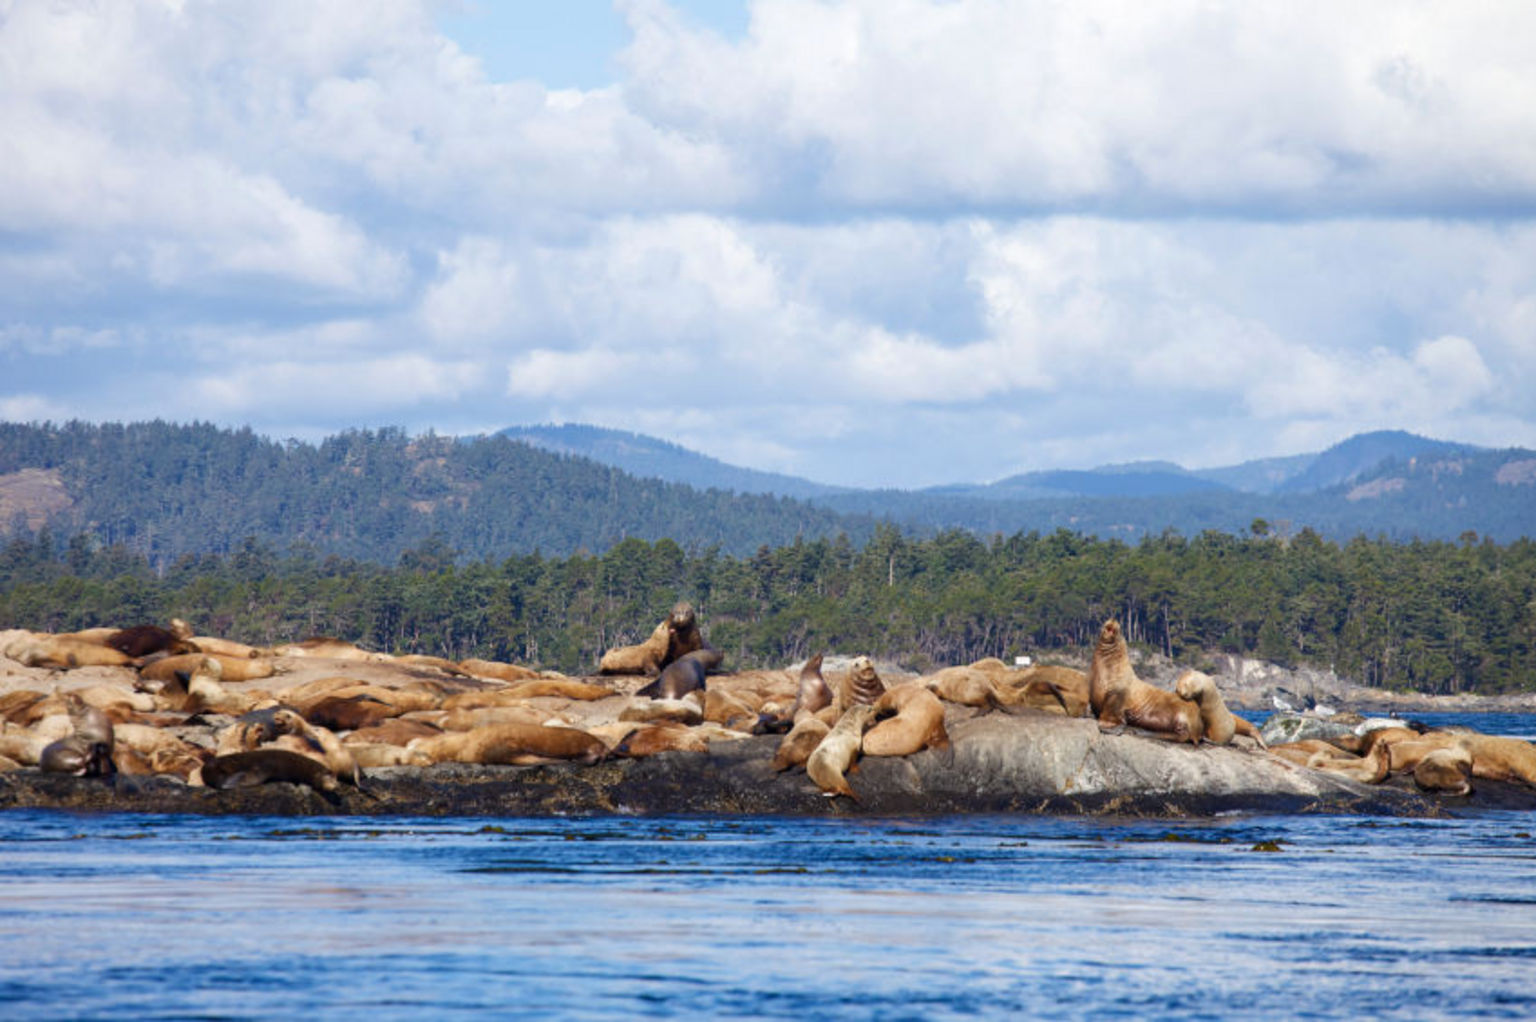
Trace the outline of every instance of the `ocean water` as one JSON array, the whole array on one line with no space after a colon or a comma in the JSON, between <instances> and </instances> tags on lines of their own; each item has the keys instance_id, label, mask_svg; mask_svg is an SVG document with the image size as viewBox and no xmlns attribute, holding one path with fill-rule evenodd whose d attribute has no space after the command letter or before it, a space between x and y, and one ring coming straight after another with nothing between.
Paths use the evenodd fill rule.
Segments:
<instances>
[{"instance_id":1,"label":"ocean water","mask_svg":"<svg viewBox=\"0 0 1536 1022\"><path fill-rule=\"evenodd\" d=\"M5 1018L438 1018L488 1014L548 1018L1210 1018L1536 1018L1536 814L1494 810L1454 819L1233 815L1205 821L1140 821L1024 816L862 819L603 817L516 819L245 818L0 812L0 1010Z\"/></svg>"}]
</instances>

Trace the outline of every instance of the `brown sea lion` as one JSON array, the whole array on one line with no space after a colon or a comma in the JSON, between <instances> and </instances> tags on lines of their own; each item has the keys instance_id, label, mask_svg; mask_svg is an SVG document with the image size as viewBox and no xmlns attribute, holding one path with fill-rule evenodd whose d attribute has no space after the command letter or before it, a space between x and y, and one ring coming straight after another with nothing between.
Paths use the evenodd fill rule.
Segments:
<instances>
[{"instance_id":1,"label":"brown sea lion","mask_svg":"<svg viewBox=\"0 0 1536 1022\"><path fill-rule=\"evenodd\" d=\"M665 752L681 751L692 752L708 752L708 741L705 735L693 728L670 721L639 726L623 738L612 751L615 757L643 758Z\"/></svg>"},{"instance_id":2,"label":"brown sea lion","mask_svg":"<svg viewBox=\"0 0 1536 1022\"><path fill-rule=\"evenodd\" d=\"M281 708L274 712L272 718L279 731L301 743L288 746L301 754L313 755L322 761L331 772L341 779L349 780L360 787L363 776L352 752L330 729L313 724L294 710Z\"/></svg>"},{"instance_id":3,"label":"brown sea lion","mask_svg":"<svg viewBox=\"0 0 1536 1022\"><path fill-rule=\"evenodd\" d=\"M864 733L874 713L873 704L857 703L848 708L806 761L807 773L826 796L844 795L858 802L858 797L846 780L846 774L858 757Z\"/></svg>"},{"instance_id":4,"label":"brown sea lion","mask_svg":"<svg viewBox=\"0 0 1536 1022\"><path fill-rule=\"evenodd\" d=\"M750 733L758 720L758 712L740 696L724 691L711 689L704 692L705 705L704 716L705 721L716 723L728 728L742 730Z\"/></svg>"},{"instance_id":5,"label":"brown sea lion","mask_svg":"<svg viewBox=\"0 0 1536 1022\"><path fill-rule=\"evenodd\" d=\"M1204 739L1214 744L1223 745L1230 743L1234 736L1240 734L1253 739L1262 748L1266 747L1259 729L1250 722L1231 713L1226 706L1213 678L1199 671L1187 670L1179 675L1175 682L1175 693L1181 698L1195 703L1199 706Z\"/></svg>"},{"instance_id":6,"label":"brown sea lion","mask_svg":"<svg viewBox=\"0 0 1536 1022\"><path fill-rule=\"evenodd\" d=\"M635 695L646 698L679 699L691 692L703 692L706 688L706 670L698 660L685 657L668 664L655 680L638 690Z\"/></svg>"},{"instance_id":7,"label":"brown sea lion","mask_svg":"<svg viewBox=\"0 0 1536 1022\"><path fill-rule=\"evenodd\" d=\"M761 715L753 729L755 734L786 733L802 716L813 715L818 711L832 705L834 698L832 691L822 675L823 654L818 652L806 661L799 674L797 694L793 703L779 712L766 712Z\"/></svg>"},{"instance_id":8,"label":"brown sea lion","mask_svg":"<svg viewBox=\"0 0 1536 1022\"><path fill-rule=\"evenodd\" d=\"M654 675L658 673L668 653L672 635L670 621L662 621L646 640L637 645L617 647L606 651L600 659L598 674Z\"/></svg>"},{"instance_id":9,"label":"brown sea lion","mask_svg":"<svg viewBox=\"0 0 1536 1022\"><path fill-rule=\"evenodd\" d=\"M1423 790L1458 796L1470 795L1473 789L1471 782L1474 766L1473 756L1462 745L1431 750L1414 766L1412 774L1416 786Z\"/></svg>"},{"instance_id":10,"label":"brown sea lion","mask_svg":"<svg viewBox=\"0 0 1536 1022\"><path fill-rule=\"evenodd\" d=\"M578 760L590 765L605 759L609 749L600 739L574 728L516 724L502 724L433 737L413 740L408 747L422 751L435 762L451 761L486 764L518 764L541 763L562 760Z\"/></svg>"},{"instance_id":11,"label":"brown sea lion","mask_svg":"<svg viewBox=\"0 0 1536 1022\"><path fill-rule=\"evenodd\" d=\"M443 729L423 721L392 718L372 727L356 730L343 739L347 744L365 744L369 743L400 746L405 746L415 738L435 736L442 733Z\"/></svg>"},{"instance_id":12,"label":"brown sea lion","mask_svg":"<svg viewBox=\"0 0 1536 1022\"><path fill-rule=\"evenodd\" d=\"M138 659L158 653L179 654L196 652L195 647L189 642L190 632L179 636L172 631L155 625L142 624L119 630L107 638L103 644L120 652L133 659Z\"/></svg>"},{"instance_id":13,"label":"brown sea lion","mask_svg":"<svg viewBox=\"0 0 1536 1022\"><path fill-rule=\"evenodd\" d=\"M995 684L987 673L968 666L944 668L921 680L921 684L944 701L967 706L989 709L1001 705Z\"/></svg>"},{"instance_id":14,"label":"brown sea lion","mask_svg":"<svg viewBox=\"0 0 1536 1022\"><path fill-rule=\"evenodd\" d=\"M1129 661L1129 654L1118 623L1111 618L1102 626L1088 674L1091 709L1097 718L1101 729L1109 730L1126 724L1193 744L1200 742L1202 727L1199 707L1169 692L1141 681L1134 673Z\"/></svg>"},{"instance_id":15,"label":"brown sea lion","mask_svg":"<svg viewBox=\"0 0 1536 1022\"><path fill-rule=\"evenodd\" d=\"M879 677L872 661L868 656L860 655L852 661L849 672L843 684L841 705L844 709L856 705L872 705L887 689Z\"/></svg>"},{"instance_id":16,"label":"brown sea lion","mask_svg":"<svg viewBox=\"0 0 1536 1022\"><path fill-rule=\"evenodd\" d=\"M795 721L794 725L781 741L772 762L773 769L778 772L804 764L816 748L831 730L831 726L814 714L805 714Z\"/></svg>"},{"instance_id":17,"label":"brown sea lion","mask_svg":"<svg viewBox=\"0 0 1536 1022\"><path fill-rule=\"evenodd\" d=\"M166 657L147 664L139 671L140 680L171 684L179 680L183 688L203 657L211 657L219 662L221 670L221 682L241 682L263 679L275 675L275 663L270 659L228 656L224 654L189 653Z\"/></svg>"},{"instance_id":18,"label":"brown sea lion","mask_svg":"<svg viewBox=\"0 0 1536 1022\"><path fill-rule=\"evenodd\" d=\"M404 710L366 694L350 696L329 696L308 707L303 715L310 723L336 731L351 731L376 725L385 720L399 716Z\"/></svg>"},{"instance_id":19,"label":"brown sea lion","mask_svg":"<svg viewBox=\"0 0 1536 1022\"><path fill-rule=\"evenodd\" d=\"M282 782L306 785L319 792L336 792L338 787L337 776L316 758L284 749L265 748L256 750L217 756L203 764L198 774L203 785L216 790L255 786L267 783Z\"/></svg>"},{"instance_id":20,"label":"brown sea lion","mask_svg":"<svg viewBox=\"0 0 1536 1022\"><path fill-rule=\"evenodd\" d=\"M704 639L698 625L694 608L686 601L680 601L674 607L665 623L668 629L668 647L658 666L663 669L687 655L701 650L710 649Z\"/></svg>"},{"instance_id":21,"label":"brown sea lion","mask_svg":"<svg viewBox=\"0 0 1536 1022\"><path fill-rule=\"evenodd\" d=\"M18 689L0 697L0 719L13 723L29 725L41 716L32 712L33 708L48 698L48 694L40 691L25 689Z\"/></svg>"},{"instance_id":22,"label":"brown sea lion","mask_svg":"<svg viewBox=\"0 0 1536 1022\"><path fill-rule=\"evenodd\" d=\"M905 756L927 748L948 748L950 743L944 724L944 708L938 697L919 684L906 684L887 690L873 705L874 715L878 722L863 735L862 751L865 755L882 756Z\"/></svg>"},{"instance_id":23,"label":"brown sea lion","mask_svg":"<svg viewBox=\"0 0 1536 1022\"><path fill-rule=\"evenodd\" d=\"M37 762L44 772L65 773L88 777L109 776L117 772L113 757L115 741L114 724L104 711L87 703L74 693L65 694L72 731L70 736L45 746Z\"/></svg>"}]
</instances>

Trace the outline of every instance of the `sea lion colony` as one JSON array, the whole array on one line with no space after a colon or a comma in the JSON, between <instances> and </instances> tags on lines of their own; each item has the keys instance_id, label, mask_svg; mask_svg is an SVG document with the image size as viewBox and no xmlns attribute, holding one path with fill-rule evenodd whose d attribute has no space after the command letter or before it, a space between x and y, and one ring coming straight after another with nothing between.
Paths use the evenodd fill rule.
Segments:
<instances>
[{"instance_id":1,"label":"sea lion colony","mask_svg":"<svg viewBox=\"0 0 1536 1022\"><path fill-rule=\"evenodd\" d=\"M1420 790L1467 795L1478 777L1536 785L1536 745L1452 728L1435 732L1382 720L1267 747L1257 728L1227 711L1213 678L1186 670L1172 692L1137 679L1117 622L1104 623L1088 672L1050 665L1017 670L994 658L892 682L862 655L825 677L820 653L797 668L718 673L724 657L705 642L693 609L684 602L640 644L604 654L597 679L583 680L506 663L373 653L337 639L316 639L265 649L194 633L184 622L62 634L0 632L0 771L34 769L92 777L154 773L216 789L286 780L327 794L343 784L365 788L367 769L388 766L428 767L441 762L520 765L557 762L586 763L696 750L758 734L782 734L772 765L777 772L799 768L826 796L859 799L849 776L862 756L908 756L951 747L945 722L981 714L1089 717L1105 732L1138 734L1191 746L1216 743L1362 783L1379 783L1395 773L1411 777Z\"/></svg>"}]
</instances>

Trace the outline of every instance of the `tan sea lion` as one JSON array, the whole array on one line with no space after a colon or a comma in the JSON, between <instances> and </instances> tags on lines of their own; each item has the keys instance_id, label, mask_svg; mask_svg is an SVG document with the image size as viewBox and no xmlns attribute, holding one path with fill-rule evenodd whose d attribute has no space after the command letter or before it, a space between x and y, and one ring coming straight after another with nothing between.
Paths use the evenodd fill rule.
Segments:
<instances>
[{"instance_id":1,"label":"tan sea lion","mask_svg":"<svg viewBox=\"0 0 1536 1022\"><path fill-rule=\"evenodd\" d=\"M865 755L884 756L905 756L927 748L948 748L950 743L944 724L944 708L937 696L919 684L906 684L887 690L873 705L874 715L878 722L863 735L862 750Z\"/></svg>"},{"instance_id":2,"label":"tan sea lion","mask_svg":"<svg viewBox=\"0 0 1536 1022\"><path fill-rule=\"evenodd\" d=\"M997 683L998 696L1008 706L1039 710L1075 718L1087 715L1089 711L1090 697L1087 673L1073 668L1054 665L1036 665L1008 678L1007 683Z\"/></svg>"},{"instance_id":3,"label":"tan sea lion","mask_svg":"<svg viewBox=\"0 0 1536 1022\"><path fill-rule=\"evenodd\" d=\"M459 663L442 657L424 654L400 654L392 657L392 662L412 667L434 669L450 675L459 676L465 676L470 673L465 671Z\"/></svg>"},{"instance_id":4,"label":"tan sea lion","mask_svg":"<svg viewBox=\"0 0 1536 1022\"><path fill-rule=\"evenodd\" d=\"M433 737L413 740L408 747L422 751L435 762L451 761L486 764L518 764L541 763L562 760L578 760L590 765L607 757L608 747L598 738L573 728L515 724L502 724Z\"/></svg>"},{"instance_id":5,"label":"tan sea lion","mask_svg":"<svg viewBox=\"0 0 1536 1022\"><path fill-rule=\"evenodd\" d=\"M440 722L440 731L466 731L495 724L510 723L541 725L553 719L566 723L572 723L570 719L547 708L524 704L514 704L450 711Z\"/></svg>"},{"instance_id":6,"label":"tan sea lion","mask_svg":"<svg viewBox=\"0 0 1536 1022\"><path fill-rule=\"evenodd\" d=\"M692 752L708 752L708 740L705 735L694 728L670 721L639 726L622 739L612 751L615 756L639 759L665 752L681 751Z\"/></svg>"},{"instance_id":7,"label":"tan sea lion","mask_svg":"<svg viewBox=\"0 0 1536 1022\"><path fill-rule=\"evenodd\" d=\"M1473 789L1471 782L1474 765L1473 757L1467 749L1461 746L1433 749L1414 766L1412 774L1416 786L1423 790L1459 796L1471 795Z\"/></svg>"},{"instance_id":8,"label":"tan sea lion","mask_svg":"<svg viewBox=\"0 0 1536 1022\"><path fill-rule=\"evenodd\" d=\"M1226 706L1212 677L1199 671L1187 670L1179 675L1175 682L1175 693L1181 698L1199 705L1204 739L1214 744L1223 745L1230 743L1235 735L1240 734L1253 739L1262 748L1266 747L1259 729L1250 722L1231 713Z\"/></svg>"},{"instance_id":9,"label":"tan sea lion","mask_svg":"<svg viewBox=\"0 0 1536 1022\"><path fill-rule=\"evenodd\" d=\"M269 701L264 693L236 692L222 686L222 667L218 658L203 656L188 679L185 707L189 712L209 711L238 715L254 710L264 701Z\"/></svg>"},{"instance_id":10,"label":"tan sea lion","mask_svg":"<svg viewBox=\"0 0 1536 1022\"><path fill-rule=\"evenodd\" d=\"M256 750L218 756L203 764L196 776L207 787L218 790L253 786L275 782L285 782L305 785L322 792L334 792L338 789L337 777L318 759L284 749L265 748Z\"/></svg>"},{"instance_id":11,"label":"tan sea lion","mask_svg":"<svg viewBox=\"0 0 1536 1022\"><path fill-rule=\"evenodd\" d=\"M140 680L169 684L178 681L184 686L203 657L211 657L220 663L222 682L242 682L263 679L275 675L275 663L269 659L231 656L223 654L189 653L159 659L145 665L139 672Z\"/></svg>"},{"instance_id":12,"label":"tan sea lion","mask_svg":"<svg viewBox=\"0 0 1536 1022\"><path fill-rule=\"evenodd\" d=\"M260 655L259 650L253 646L235 641L213 636L202 636L194 635L189 640L199 651L205 654L241 659L254 659Z\"/></svg>"},{"instance_id":13,"label":"tan sea lion","mask_svg":"<svg viewBox=\"0 0 1536 1022\"><path fill-rule=\"evenodd\" d=\"M887 689L879 677L872 661L868 656L860 655L853 660L843 685L841 705L844 709L854 705L872 705Z\"/></svg>"},{"instance_id":14,"label":"tan sea lion","mask_svg":"<svg viewBox=\"0 0 1536 1022\"><path fill-rule=\"evenodd\" d=\"M102 644L78 639L34 633L12 641L4 650L4 655L27 666L66 670L84 667L111 667L132 665L135 660L117 650Z\"/></svg>"},{"instance_id":15,"label":"tan sea lion","mask_svg":"<svg viewBox=\"0 0 1536 1022\"><path fill-rule=\"evenodd\" d=\"M969 666L944 668L921 680L921 684L944 701L972 707L991 708L998 706L1000 702L994 681L984 672Z\"/></svg>"},{"instance_id":16,"label":"tan sea lion","mask_svg":"<svg viewBox=\"0 0 1536 1022\"><path fill-rule=\"evenodd\" d=\"M858 802L858 797L846 781L846 774L856 761L861 747L864 732L873 717L873 704L857 703L848 708L806 761L807 774L827 796L844 795Z\"/></svg>"},{"instance_id":17,"label":"tan sea lion","mask_svg":"<svg viewBox=\"0 0 1536 1022\"><path fill-rule=\"evenodd\" d=\"M378 655L363 649L355 644L331 637L317 636L294 643L286 644L271 648L270 655L282 657L302 657L362 661L375 661L380 659Z\"/></svg>"},{"instance_id":18,"label":"tan sea lion","mask_svg":"<svg viewBox=\"0 0 1536 1022\"><path fill-rule=\"evenodd\" d=\"M459 661L459 668L472 676L510 682L539 678L539 672L531 668L508 663L471 658Z\"/></svg>"},{"instance_id":19,"label":"tan sea lion","mask_svg":"<svg viewBox=\"0 0 1536 1022\"><path fill-rule=\"evenodd\" d=\"M1460 735L1461 743L1471 755L1473 776L1490 780L1517 781L1536 788L1536 747L1527 741L1517 738L1468 732Z\"/></svg>"},{"instance_id":20,"label":"tan sea lion","mask_svg":"<svg viewBox=\"0 0 1536 1022\"><path fill-rule=\"evenodd\" d=\"M678 700L633 698L619 713L618 720L644 723L666 721L696 726L703 721L704 713L703 694L696 691Z\"/></svg>"},{"instance_id":21,"label":"tan sea lion","mask_svg":"<svg viewBox=\"0 0 1536 1022\"><path fill-rule=\"evenodd\" d=\"M649 638L637 645L617 647L604 653L600 659L598 674L654 675L659 672L668 653L672 637L671 621L663 621L654 629Z\"/></svg>"},{"instance_id":22,"label":"tan sea lion","mask_svg":"<svg viewBox=\"0 0 1536 1022\"><path fill-rule=\"evenodd\" d=\"M360 744L371 743L388 745L405 746L413 739L421 737L430 737L442 733L442 728L422 721L392 718L372 727L356 730L342 740L349 744Z\"/></svg>"},{"instance_id":23,"label":"tan sea lion","mask_svg":"<svg viewBox=\"0 0 1536 1022\"><path fill-rule=\"evenodd\" d=\"M26 725L34 722L42 715L32 713L33 708L48 698L48 694L40 691L25 689L18 689L0 697L0 720Z\"/></svg>"},{"instance_id":24,"label":"tan sea lion","mask_svg":"<svg viewBox=\"0 0 1536 1022\"><path fill-rule=\"evenodd\" d=\"M720 690L705 690L704 695L705 703L704 720L734 729L738 729L750 732L758 719L758 712L739 696ZM666 669L671 670L675 664Z\"/></svg>"},{"instance_id":25,"label":"tan sea lion","mask_svg":"<svg viewBox=\"0 0 1536 1022\"><path fill-rule=\"evenodd\" d=\"M597 701L617 694L614 690L605 686L564 678L538 678L514 683L502 691L513 698L526 699L541 697L556 697L581 701Z\"/></svg>"},{"instance_id":26,"label":"tan sea lion","mask_svg":"<svg viewBox=\"0 0 1536 1022\"><path fill-rule=\"evenodd\" d=\"M831 730L831 726L812 713L800 717L781 741L772 762L773 768L777 773L804 764L816 748Z\"/></svg>"},{"instance_id":27,"label":"tan sea lion","mask_svg":"<svg viewBox=\"0 0 1536 1022\"><path fill-rule=\"evenodd\" d=\"M402 746L378 743L349 743L348 747L360 768L403 766L423 767L432 765L432 759L423 752Z\"/></svg>"},{"instance_id":28,"label":"tan sea lion","mask_svg":"<svg viewBox=\"0 0 1536 1022\"><path fill-rule=\"evenodd\" d=\"M1088 674L1091 707L1102 729L1109 730L1126 724L1196 745L1201 737L1202 727L1199 707L1169 692L1141 681L1131 668L1128 651L1118 623L1111 618L1102 626Z\"/></svg>"},{"instance_id":29,"label":"tan sea lion","mask_svg":"<svg viewBox=\"0 0 1536 1022\"><path fill-rule=\"evenodd\" d=\"M753 729L755 733L762 734L787 732L802 716L813 715L818 711L832 705L835 696L822 675L823 654L819 652L808 659L799 672L797 692L792 705L770 711L765 707Z\"/></svg>"}]
</instances>

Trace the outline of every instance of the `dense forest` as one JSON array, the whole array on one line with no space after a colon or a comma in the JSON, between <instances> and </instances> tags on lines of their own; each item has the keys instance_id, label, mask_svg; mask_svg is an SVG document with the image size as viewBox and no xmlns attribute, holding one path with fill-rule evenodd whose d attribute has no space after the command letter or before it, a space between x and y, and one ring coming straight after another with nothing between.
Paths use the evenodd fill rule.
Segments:
<instances>
[{"instance_id":1,"label":"dense forest","mask_svg":"<svg viewBox=\"0 0 1536 1022\"><path fill-rule=\"evenodd\" d=\"M1060 531L982 541L962 530L916 540L884 525L862 546L846 537L802 539L737 558L714 548L689 553L671 540L619 542L601 555L522 555L463 563L447 538L433 535L403 553L393 568L327 554L302 544L281 553L251 537L225 555L185 555L158 572L145 554L78 534L66 541L46 532L15 539L0 549L0 623L46 631L187 617L197 630L262 644L330 633L380 650L508 659L578 673L592 670L602 649L642 638L679 597L694 601L711 642L728 653L731 666L785 665L816 651L868 653L922 667L1086 646L1104 618L1121 619L1130 639L1194 666L1218 650L1328 669L1365 684L1437 692L1500 692L1536 687L1536 544L1525 538L1504 546L1469 534L1459 542L1328 541L1308 530L1282 538L1257 521L1245 536L1209 531L1189 539L1170 532L1131 544Z\"/></svg>"},{"instance_id":2,"label":"dense forest","mask_svg":"<svg viewBox=\"0 0 1536 1022\"><path fill-rule=\"evenodd\" d=\"M555 454L500 436L463 439L430 435L411 437L401 430L347 431L314 445L265 439L249 430L154 422L123 425L72 422L61 426L0 423L0 478L27 468L56 472L69 501L44 522L57 534L89 533L93 541L141 553L160 569L186 554L232 553L248 536L283 549L296 542L346 557L392 563L406 550L438 534L469 558L539 551L560 555L606 549L625 539L688 536L693 543L744 555L762 545L848 533L860 542L871 534L874 521L767 495L745 495L641 479L583 458ZM0 521L0 536L33 531L28 522Z\"/></svg>"}]
</instances>

